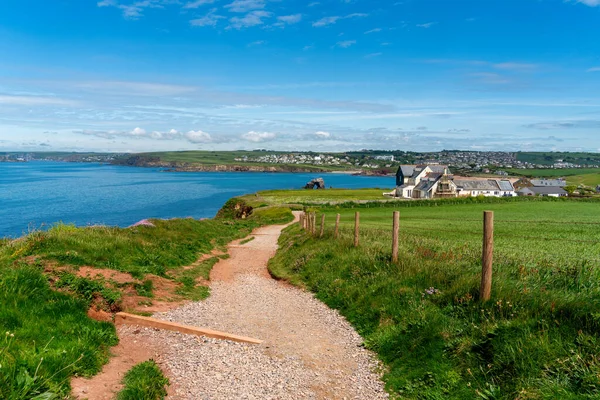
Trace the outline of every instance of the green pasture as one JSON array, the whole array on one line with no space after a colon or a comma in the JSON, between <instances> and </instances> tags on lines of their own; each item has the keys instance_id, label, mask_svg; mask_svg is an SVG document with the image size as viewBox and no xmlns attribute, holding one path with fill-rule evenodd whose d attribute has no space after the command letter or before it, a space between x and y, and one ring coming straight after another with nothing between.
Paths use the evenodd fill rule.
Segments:
<instances>
[{"instance_id":1,"label":"green pasture","mask_svg":"<svg viewBox=\"0 0 600 400\"><path fill-rule=\"evenodd\" d=\"M388 367L385 377L388 389L400 399L600 399L600 223L599 202L557 201L536 200L487 203L433 203L412 207L402 203L396 207L378 204L329 206L319 209L326 214L325 238L314 238L299 229L297 224L285 231L280 241L280 249L268 267L274 275L315 292L317 297L343 314L363 336L366 346L375 351ZM484 209L495 212L495 246L492 300L484 303L478 300L481 269L482 223ZM400 258L397 265L391 262L392 212L400 210ZM360 246L353 248L354 214L360 211ZM333 238L333 225L338 212L341 216L340 239Z\"/></svg>"},{"instance_id":2,"label":"green pasture","mask_svg":"<svg viewBox=\"0 0 600 400\"><path fill-rule=\"evenodd\" d=\"M382 200L399 201L383 196L383 193L391 191L393 189L340 189L308 190L304 189L296 190L280 190L262 191L255 194L240 197L253 206L268 205L291 204L307 204L312 203L319 204L335 202L362 201Z\"/></svg>"},{"instance_id":3,"label":"green pasture","mask_svg":"<svg viewBox=\"0 0 600 400\"><path fill-rule=\"evenodd\" d=\"M514 169L508 170L511 174L533 178L555 178L564 177L569 185L585 185L594 187L600 184L600 168L583 168L579 169Z\"/></svg>"}]
</instances>

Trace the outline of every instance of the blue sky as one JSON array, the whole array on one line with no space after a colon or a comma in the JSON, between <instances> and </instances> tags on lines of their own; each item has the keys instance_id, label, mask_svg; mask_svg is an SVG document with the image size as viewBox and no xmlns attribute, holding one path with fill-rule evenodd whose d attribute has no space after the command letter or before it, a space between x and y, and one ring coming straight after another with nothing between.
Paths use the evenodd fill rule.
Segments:
<instances>
[{"instance_id":1,"label":"blue sky","mask_svg":"<svg viewBox=\"0 0 600 400\"><path fill-rule=\"evenodd\" d=\"M351 150L364 148L427 151L446 149L485 150L571 150L600 151L600 0L314 0L8 0L0 2L0 150L141 151L203 149Z\"/></svg>"}]
</instances>

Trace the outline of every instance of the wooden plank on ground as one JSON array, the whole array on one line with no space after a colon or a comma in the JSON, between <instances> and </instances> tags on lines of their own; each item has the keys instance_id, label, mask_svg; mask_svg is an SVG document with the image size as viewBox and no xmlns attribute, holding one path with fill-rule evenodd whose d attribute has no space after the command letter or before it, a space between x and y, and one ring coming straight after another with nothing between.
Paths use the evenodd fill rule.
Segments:
<instances>
[{"instance_id":1,"label":"wooden plank on ground","mask_svg":"<svg viewBox=\"0 0 600 400\"><path fill-rule=\"evenodd\" d=\"M217 339L234 341L237 342L255 344L260 344L264 341L256 339L203 328L194 327L172 322L120 312L116 314L115 321L115 325L135 325L161 329L199 336L204 336Z\"/></svg>"}]
</instances>

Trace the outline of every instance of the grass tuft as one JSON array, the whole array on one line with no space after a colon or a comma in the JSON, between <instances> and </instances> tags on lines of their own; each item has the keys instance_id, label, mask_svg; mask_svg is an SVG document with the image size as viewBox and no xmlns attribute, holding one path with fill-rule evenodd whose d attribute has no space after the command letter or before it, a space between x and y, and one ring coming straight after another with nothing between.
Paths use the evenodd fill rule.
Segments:
<instances>
[{"instance_id":1,"label":"grass tuft","mask_svg":"<svg viewBox=\"0 0 600 400\"><path fill-rule=\"evenodd\" d=\"M117 400L161 400L165 398L167 394L166 388L169 384L169 380L165 377L159 367L152 359L148 361L138 364L128 371L123 380L125 387L118 393Z\"/></svg>"}]
</instances>

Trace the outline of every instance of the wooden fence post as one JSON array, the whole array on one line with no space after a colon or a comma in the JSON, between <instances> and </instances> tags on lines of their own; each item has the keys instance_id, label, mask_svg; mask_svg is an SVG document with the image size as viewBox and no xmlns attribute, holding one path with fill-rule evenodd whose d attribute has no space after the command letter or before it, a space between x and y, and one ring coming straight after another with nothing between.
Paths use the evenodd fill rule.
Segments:
<instances>
[{"instance_id":1,"label":"wooden fence post","mask_svg":"<svg viewBox=\"0 0 600 400\"><path fill-rule=\"evenodd\" d=\"M316 232L316 212L313 212L312 215L311 233L314 236Z\"/></svg>"},{"instance_id":2,"label":"wooden fence post","mask_svg":"<svg viewBox=\"0 0 600 400\"><path fill-rule=\"evenodd\" d=\"M299 224L302 229L304 228L304 215L302 212L299 217Z\"/></svg>"},{"instance_id":3,"label":"wooden fence post","mask_svg":"<svg viewBox=\"0 0 600 400\"><path fill-rule=\"evenodd\" d=\"M354 247L358 247L359 245L359 230L360 218L360 214L361 213L357 212L355 214L355 220L354 239Z\"/></svg>"},{"instance_id":4,"label":"wooden fence post","mask_svg":"<svg viewBox=\"0 0 600 400\"><path fill-rule=\"evenodd\" d=\"M334 234L334 238L336 238L336 240L339 236L339 226L341 215L339 214L337 214L336 219L335 230Z\"/></svg>"},{"instance_id":5,"label":"wooden fence post","mask_svg":"<svg viewBox=\"0 0 600 400\"><path fill-rule=\"evenodd\" d=\"M324 235L325 216L325 214L322 214L321 219L320 233L320 237L321 239Z\"/></svg>"},{"instance_id":6,"label":"wooden fence post","mask_svg":"<svg viewBox=\"0 0 600 400\"><path fill-rule=\"evenodd\" d=\"M494 245L494 215L493 211L484 211L484 230L483 241L482 264L482 273L480 291L480 300L485 301L489 300L491 298L492 278L493 255Z\"/></svg>"},{"instance_id":7,"label":"wooden fence post","mask_svg":"<svg viewBox=\"0 0 600 400\"><path fill-rule=\"evenodd\" d=\"M399 230L400 212L396 210L393 214L393 228L392 251L392 259L393 263L397 263L398 261L399 245Z\"/></svg>"}]
</instances>

